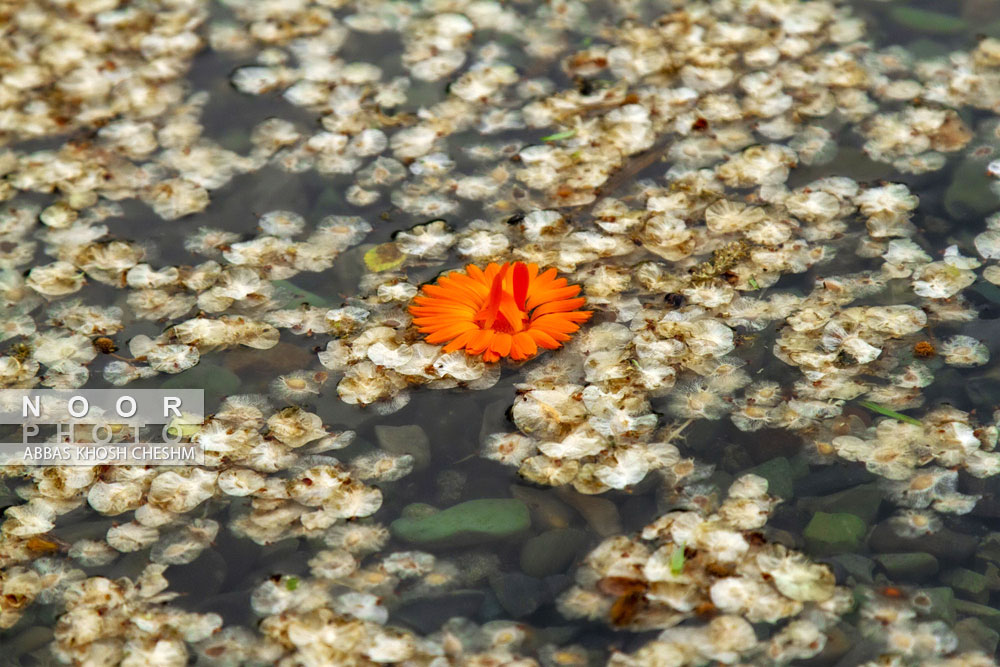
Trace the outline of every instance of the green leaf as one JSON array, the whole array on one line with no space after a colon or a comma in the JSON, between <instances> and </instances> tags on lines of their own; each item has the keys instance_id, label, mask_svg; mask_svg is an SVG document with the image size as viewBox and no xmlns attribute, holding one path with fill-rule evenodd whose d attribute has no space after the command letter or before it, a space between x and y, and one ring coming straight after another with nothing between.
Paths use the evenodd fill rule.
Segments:
<instances>
[{"instance_id":1,"label":"green leaf","mask_svg":"<svg viewBox=\"0 0 1000 667\"><path fill-rule=\"evenodd\" d=\"M576 135L576 130L572 129L551 134L545 137L541 138L541 141L557 141L571 138Z\"/></svg>"},{"instance_id":2,"label":"green leaf","mask_svg":"<svg viewBox=\"0 0 1000 667\"><path fill-rule=\"evenodd\" d=\"M298 588L300 581L298 577L288 577L288 579L286 582L286 589L289 591L294 591Z\"/></svg>"},{"instance_id":3,"label":"green leaf","mask_svg":"<svg viewBox=\"0 0 1000 667\"><path fill-rule=\"evenodd\" d=\"M685 563L685 547L684 542L676 545L671 553L669 562L671 573L675 576L680 575L683 571Z\"/></svg>"},{"instance_id":4,"label":"green leaf","mask_svg":"<svg viewBox=\"0 0 1000 667\"><path fill-rule=\"evenodd\" d=\"M870 401L859 401L859 405L879 414L907 423L919 426L923 426L921 422L914 418L889 409Z\"/></svg>"},{"instance_id":5,"label":"green leaf","mask_svg":"<svg viewBox=\"0 0 1000 667\"><path fill-rule=\"evenodd\" d=\"M307 304L315 307L326 308L330 307L330 301L319 295L299 287L287 280L271 280L272 284L279 289L279 301L283 307L290 307L303 304Z\"/></svg>"},{"instance_id":6,"label":"green leaf","mask_svg":"<svg viewBox=\"0 0 1000 667\"><path fill-rule=\"evenodd\" d=\"M369 271L374 272L392 271L402 265L406 259L406 255L400 251L397 245L392 242L388 242L376 246L368 250L363 256L363 260Z\"/></svg>"},{"instance_id":7,"label":"green leaf","mask_svg":"<svg viewBox=\"0 0 1000 667\"><path fill-rule=\"evenodd\" d=\"M755 290L757 290L761 289L759 284L757 282L753 276L750 276L748 280L749 285Z\"/></svg>"}]
</instances>

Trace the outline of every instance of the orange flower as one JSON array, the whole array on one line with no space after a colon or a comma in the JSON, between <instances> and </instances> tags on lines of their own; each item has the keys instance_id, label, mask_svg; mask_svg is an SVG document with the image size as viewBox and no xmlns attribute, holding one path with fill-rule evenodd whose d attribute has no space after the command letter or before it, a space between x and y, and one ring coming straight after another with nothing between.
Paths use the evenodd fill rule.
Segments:
<instances>
[{"instance_id":1,"label":"orange flower","mask_svg":"<svg viewBox=\"0 0 1000 667\"><path fill-rule=\"evenodd\" d=\"M469 355L483 355L484 361L491 362L509 356L516 361L533 357L540 348L557 349L591 316L592 312L576 310L586 302L582 297L573 298L581 291L579 285L567 285L566 278L557 278L555 269L551 268L540 274L538 265L516 262L499 265L491 262L484 271L470 263L464 272L454 271L438 279L437 284L426 284L409 309L420 332L427 334L426 341L433 344L448 343L444 348L445 353L464 348Z\"/></svg>"}]
</instances>

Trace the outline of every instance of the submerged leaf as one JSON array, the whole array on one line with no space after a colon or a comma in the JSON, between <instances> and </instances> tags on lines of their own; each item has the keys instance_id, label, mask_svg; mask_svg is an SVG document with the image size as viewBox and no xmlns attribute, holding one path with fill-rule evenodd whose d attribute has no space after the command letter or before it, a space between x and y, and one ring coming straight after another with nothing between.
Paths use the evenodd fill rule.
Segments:
<instances>
[{"instance_id":1,"label":"submerged leaf","mask_svg":"<svg viewBox=\"0 0 1000 667\"><path fill-rule=\"evenodd\" d=\"M405 261L406 256L398 247L394 242L388 242L376 246L367 251L364 255L363 259L366 266L371 272L380 272L393 270L399 267Z\"/></svg>"},{"instance_id":2,"label":"submerged leaf","mask_svg":"<svg viewBox=\"0 0 1000 667\"><path fill-rule=\"evenodd\" d=\"M541 138L541 141L557 141L571 138L576 135L576 130L571 129L552 134Z\"/></svg>"},{"instance_id":3,"label":"submerged leaf","mask_svg":"<svg viewBox=\"0 0 1000 667\"><path fill-rule=\"evenodd\" d=\"M860 405L876 413L914 425L921 426L921 422L915 418L911 417L889 409L870 401L859 401Z\"/></svg>"}]
</instances>

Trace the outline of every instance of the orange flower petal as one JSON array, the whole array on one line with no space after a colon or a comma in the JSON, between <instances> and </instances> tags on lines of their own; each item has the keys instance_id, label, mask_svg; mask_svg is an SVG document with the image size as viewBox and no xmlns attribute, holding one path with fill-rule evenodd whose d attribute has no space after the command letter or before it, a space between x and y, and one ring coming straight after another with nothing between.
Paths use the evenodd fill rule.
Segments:
<instances>
[{"instance_id":1,"label":"orange flower petal","mask_svg":"<svg viewBox=\"0 0 1000 667\"><path fill-rule=\"evenodd\" d=\"M577 309L585 303L585 299L581 297L579 298L562 300L542 304L535 309L532 314L533 317L538 317L545 314L554 313L563 313L569 311L573 311Z\"/></svg>"},{"instance_id":2,"label":"orange flower petal","mask_svg":"<svg viewBox=\"0 0 1000 667\"><path fill-rule=\"evenodd\" d=\"M561 343L549 334L542 330L533 328L525 332L540 347L548 349L557 349L561 347Z\"/></svg>"},{"instance_id":3,"label":"orange flower petal","mask_svg":"<svg viewBox=\"0 0 1000 667\"><path fill-rule=\"evenodd\" d=\"M475 328L473 328L462 333L444 347L443 352L447 354L465 347L468 342L477 334L479 330Z\"/></svg>"},{"instance_id":4,"label":"orange flower petal","mask_svg":"<svg viewBox=\"0 0 1000 667\"><path fill-rule=\"evenodd\" d=\"M476 300L462 291L448 289L444 287L436 285L424 285L422 289L428 295L441 300L449 302L466 304L473 306L477 305Z\"/></svg>"},{"instance_id":5,"label":"orange flower petal","mask_svg":"<svg viewBox=\"0 0 1000 667\"><path fill-rule=\"evenodd\" d=\"M467 275L472 279L480 283L485 287L489 286L490 282L485 273L477 266L473 264L468 264L466 268Z\"/></svg>"},{"instance_id":6,"label":"orange flower petal","mask_svg":"<svg viewBox=\"0 0 1000 667\"><path fill-rule=\"evenodd\" d=\"M535 341L528 332L521 331L513 336L512 345L512 357L517 360L529 358L537 354L537 345Z\"/></svg>"},{"instance_id":7,"label":"orange flower petal","mask_svg":"<svg viewBox=\"0 0 1000 667\"><path fill-rule=\"evenodd\" d=\"M580 287L576 285L558 288L552 288L537 292L530 297L526 305L529 310L548 302L572 298L576 296L580 291Z\"/></svg>"},{"instance_id":8,"label":"orange flower petal","mask_svg":"<svg viewBox=\"0 0 1000 667\"><path fill-rule=\"evenodd\" d=\"M433 333L428 334L426 338L427 342L433 344L441 343L449 340L467 331L476 329L475 325L470 322L458 322L460 323L450 325Z\"/></svg>"},{"instance_id":9,"label":"orange flower petal","mask_svg":"<svg viewBox=\"0 0 1000 667\"><path fill-rule=\"evenodd\" d=\"M469 353L474 355L483 353L489 347L492 340L496 333L491 329L482 329L474 336L470 340L466 345L466 348Z\"/></svg>"},{"instance_id":10,"label":"orange flower petal","mask_svg":"<svg viewBox=\"0 0 1000 667\"><path fill-rule=\"evenodd\" d=\"M543 315L538 318L534 318L531 323L533 328L540 328L551 333L555 331L566 333L570 333L575 331L580 327L569 318L565 317L566 314L560 313L552 313L554 314Z\"/></svg>"},{"instance_id":11,"label":"orange flower petal","mask_svg":"<svg viewBox=\"0 0 1000 667\"><path fill-rule=\"evenodd\" d=\"M501 357L507 356L510 354L513 337L509 334L505 333L497 333L494 337L490 345L490 349Z\"/></svg>"}]
</instances>

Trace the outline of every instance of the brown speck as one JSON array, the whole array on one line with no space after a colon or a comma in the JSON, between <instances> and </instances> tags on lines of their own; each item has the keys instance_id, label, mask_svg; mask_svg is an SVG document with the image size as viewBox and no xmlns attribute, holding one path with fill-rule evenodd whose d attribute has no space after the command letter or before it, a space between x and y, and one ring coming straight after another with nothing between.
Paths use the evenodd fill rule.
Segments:
<instances>
[{"instance_id":1,"label":"brown speck","mask_svg":"<svg viewBox=\"0 0 1000 667\"><path fill-rule=\"evenodd\" d=\"M95 339L93 342L94 347L103 354L110 354L116 352L118 348L114 341L111 338L104 336Z\"/></svg>"}]
</instances>

